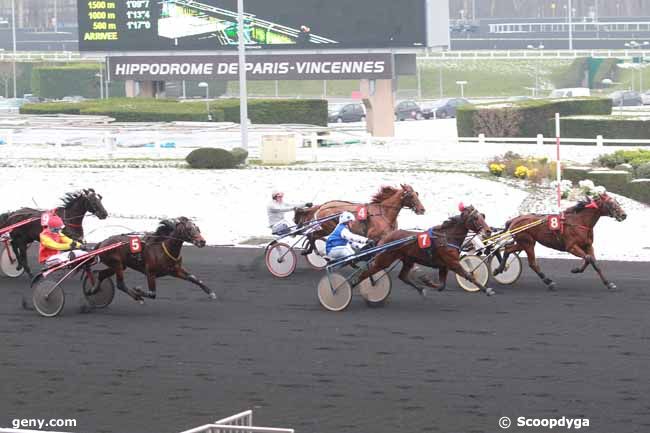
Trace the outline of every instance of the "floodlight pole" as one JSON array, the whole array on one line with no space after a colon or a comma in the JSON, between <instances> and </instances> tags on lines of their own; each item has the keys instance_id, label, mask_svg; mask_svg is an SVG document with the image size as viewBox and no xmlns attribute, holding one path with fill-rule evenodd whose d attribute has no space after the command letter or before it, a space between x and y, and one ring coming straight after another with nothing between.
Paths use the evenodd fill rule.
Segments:
<instances>
[{"instance_id":1,"label":"floodlight pole","mask_svg":"<svg viewBox=\"0 0 650 433\"><path fill-rule=\"evenodd\" d=\"M573 50L573 30L572 26L573 22L573 17L572 0L568 0L568 11L569 39L569 50Z\"/></svg>"},{"instance_id":2,"label":"floodlight pole","mask_svg":"<svg viewBox=\"0 0 650 433\"><path fill-rule=\"evenodd\" d=\"M247 85L246 68L245 45L244 18L244 4L243 0L237 0L238 16L238 48L239 70L240 104L240 119L241 141L241 147L248 150L248 119L247 96Z\"/></svg>"},{"instance_id":3,"label":"floodlight pole","mask_svg":"<svg viewBox=\"0 0 650 433\"><path fill-rule=\"evenodd\" d=\"M15 9L15 0L12 0L11 4L12 16L12 29L13 51L12 63L13 73L13 98L17 98L17 87L16 58L17 52L16 43L16 32Z\"/></svg>"}]
</instances>

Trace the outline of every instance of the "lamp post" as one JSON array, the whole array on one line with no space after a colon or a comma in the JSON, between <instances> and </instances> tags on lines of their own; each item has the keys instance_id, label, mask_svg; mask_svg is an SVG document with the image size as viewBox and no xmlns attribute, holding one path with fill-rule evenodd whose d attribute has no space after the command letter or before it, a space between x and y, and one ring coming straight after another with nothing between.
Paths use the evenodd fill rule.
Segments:
<instances>
[{"instance_id":1,"label":"lamp post","mask_svg":"<svg viewBox=\"0 0 650 433\"><path fill-rule=\"evenodd\" d=\"M539 60L536 61L535 74L535 88L533 94L533 96L538 96L539 86ZM533 50L540 51L544 49L544 45L540 44L536 47L532 45L528 45L527 47L529 50Z\"/></svg>"},{"instance_id":2,"label":"lamp post","mask_svg":"<svg viewBox=\"0 0 650 433\"><path fill-rule=\"evenodd\" d=\"M210 113L209 100L209 84L206 82L200 82L198 85L199 88L205 88L206 90L206 110L208 118L208 121L212 121L212 117Z\"/></svg>"},{"instance_id":3,"label":"lamp post","mask_svg":"<svg viewBox=\"0 0 650 433\"><path fill-rule=\"evenodd\" d=\"M460 86L461 92L461 97L464 97L464 86L468 84L468 82L466 81L456 81L456 84Z\"/></svg>"},{"instance_id":4,"label":"lamp post","mask_svg":"<svg viewBox=\"0 0 650 433\"><path fill-rule=\"evenodd\" d=\"M573 50L573 15L572 0L568 0L568 14L569 36L569 50Z\"/></svg>"},{"instance_id":5,"label":"lamp post","mask_svg":"<svg viewBox=\"0 0 650 433\"><path fill-rule=\"evenodd\" d=\"M104 91L103 74L100 68L100 72L96 74L95 73L95 77L98 77L100 82L100 100L104 99Z\"/></svg>"},{"instance_id":6,"label":"lamp post","mask_svg":"<svg viewBox=\"0 0 650 433\"><path fill-rule=\"evenodd\" d=\"M13 52L12 62L13 76L13 98L17 98L16 65L16 33L15 9L15 0L12 0L11 4L12 16L12 30Z\"/></svg>"},{"instance_id":7,"label":"lamp post","mask_svg":"<svg viewBox=\"0 0 650 433\"><path fill-rule=\"evenodd\" d=\"M238 24L238 54L239 72L240 102L240 122L241 144L242 148L248 149L248 118L247 95L247 79L245 46L244 17L244 4L243 0L237 0Z\"/></svg>"}]
</instances>

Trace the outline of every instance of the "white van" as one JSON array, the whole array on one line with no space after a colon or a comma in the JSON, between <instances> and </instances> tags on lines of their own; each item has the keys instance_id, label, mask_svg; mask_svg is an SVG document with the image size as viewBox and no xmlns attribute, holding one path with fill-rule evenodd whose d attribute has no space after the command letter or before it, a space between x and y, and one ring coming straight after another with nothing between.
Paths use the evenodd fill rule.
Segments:
<instances>
[{"instance_id":1,"label":"white van","mask_svg":"<svg viewBox=\"0 0 650 433\"><path fill-rule=\"evenodd\" d=\"M591 96L589 88L562 88L560 89L556 89L551 92L550 97L553 98L560 98L583 97L587 97Z\"/></svg>"}]
</instances>

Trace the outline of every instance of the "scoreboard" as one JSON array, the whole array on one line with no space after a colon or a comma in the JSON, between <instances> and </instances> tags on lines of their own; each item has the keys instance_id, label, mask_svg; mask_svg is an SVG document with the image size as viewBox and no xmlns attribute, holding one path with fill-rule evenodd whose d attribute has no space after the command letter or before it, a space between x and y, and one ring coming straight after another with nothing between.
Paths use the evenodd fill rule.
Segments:
<instances>
[{"instance_id":1,"label":"scoreboard","mask_svg":"<svg viewBox=\"0 0 650 433\"><path fill-rule=\"evenodd\" d=\"M244 38L248 49L294 49L315 50L345 48L404 48L425 47L427 43L427 23L436 12L427 3L447 0L245 0ZM236 49L238 43L237 0L78 0L79 28L79 45L81 51L212 51Z\"/></svg>"}]
</instances>

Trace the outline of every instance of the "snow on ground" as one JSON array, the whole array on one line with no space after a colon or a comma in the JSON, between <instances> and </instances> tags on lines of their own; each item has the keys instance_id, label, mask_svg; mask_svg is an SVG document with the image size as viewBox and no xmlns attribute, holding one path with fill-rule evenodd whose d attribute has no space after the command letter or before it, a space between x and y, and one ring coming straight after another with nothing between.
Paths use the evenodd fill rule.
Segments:
<instances>
[{"instance_id":1,"label":"snow on ground","mask_svg":"<svg viewBox=\"0 0 650 433\"><path fill-rule=\"evenodd\" d=\"M509 185L459 173L414 172L410 173L382 172L344 172L285 170L254 170L198 171L182 169L87 169L4 168L0 172L0 183L3 187L2 209L7 210L36 204L43 209L55 207L63 193L91 186L104 196L104 204L110 215L104 222L91 217L86 222L88 241L98 241L117 233L154 230L159 219L186 215L197 222L209 243L214 245L237 244L251 238L268 236L265 207L272 189L284 190L289 201L321 203L330 199L346 199L366 203L380 185L412 184L419 193L427 212L422 217L404 209L398 222L402 228L425 228L437 224L456 212L458 202L471 203L487 215L488 224L501 227L506 220L520 213L529 193ZM613 260L650 260L650 208L627 199L619 198L630 217L622 224L605 217L597 225L595 246L599 258ZM533 210L553 212L551 201L538 200L544 203ZM539 257L558 256L555 252L539 248Z\"/></svg>"}]
</instances>

